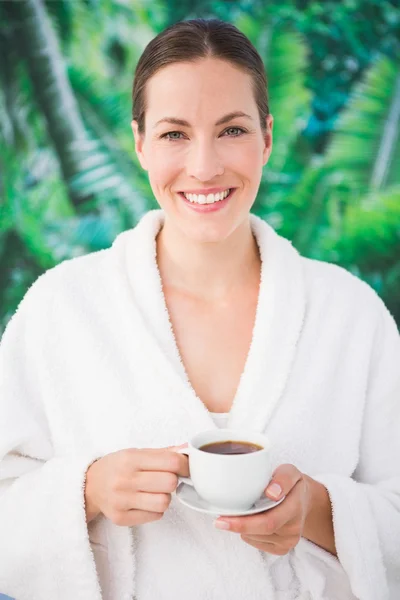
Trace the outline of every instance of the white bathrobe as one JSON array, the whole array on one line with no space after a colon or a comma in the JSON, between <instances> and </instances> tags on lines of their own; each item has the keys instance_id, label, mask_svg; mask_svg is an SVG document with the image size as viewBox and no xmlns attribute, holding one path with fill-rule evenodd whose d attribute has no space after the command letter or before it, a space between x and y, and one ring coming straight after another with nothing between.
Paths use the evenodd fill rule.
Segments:
<instances>
[{"instance_id":1,"label":"white bathrobe","mask_svg":"<svg viewBox=\"0 0 400 600\"><path fill-rule=\"evenodd\" d=\"M287 556L279 557L263 553L243 542L238 534L216 530L211 518L181 505L176 496L160 521L133 528L117 526L103 516L86 525L83 494L86 470L95 458L125 448L156 448L182 444L199 431L216 427L209 413L190 385L172 332L156 262L155 237L164 219L163 211L151 211L134 228L119 235L110 249L66 261L42 275L30 288L2 337L0 360L0 591L22 600L310 600L400 600L400 340L395 321L371 287L337 266L301 257L291 244L255 215L250 220L261 252L262 268L260 292L251 347L228 420L228 426L265 432L271 440L274 466L289 462L325 485L330 494L338 559L304 538Z\"/></svg>"}]
</instances>

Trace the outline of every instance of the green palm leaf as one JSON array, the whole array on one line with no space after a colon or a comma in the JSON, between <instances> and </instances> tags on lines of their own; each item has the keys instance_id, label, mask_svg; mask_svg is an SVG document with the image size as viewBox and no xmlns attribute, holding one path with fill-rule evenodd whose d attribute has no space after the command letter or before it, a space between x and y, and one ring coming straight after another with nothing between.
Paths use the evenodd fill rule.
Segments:
<instances>
[{"instance_id":1,"label":"green palm leaf","mask_svg":"<svg viewBox=\"0 0 400 600\"><path fill-rule=\"evenodd\" d=\"M267 45L265 60L269 79L270 109L274 118L273 133L274 142L272 153L266 168L266 174L268 178L268 170L279 174L283 169L286 173L293 165L293 157L291 156L296 139L305 126L310 112L310 94L305 85L305 71L307 64L306 47L301 35L295 32L283 30L275 26L270 33L270 39Z\"/></svg>"},{"instance_id":2,"label":"green palm leaf","mask_svg":"<svg viewBox=\"0 0 400 600\"><path fill-rule=\"evenodd\" d=\"M327 226L326 219L326 206L329 195L329 182L328 171L322 160L315 159L303 173L297 185L293 186L290 192L283 197L277 208L282 215L282 225L279 229L279 233L292 241L294 246L303 254L310 256L316 251L312 249L317 242L318 238Z\"/></svg>"},{"instance_id":3,"label":"green palm leaf","mask_svg":"<svg viewBox=\"0 0 400 600\"><path fill-rule=\"evenodd\" d=\"M384 192L373 191L358 204L349 204L343 215L341 231L337 239L325 238L324 246L326 251L334 246L339 258L340 263L346 265L358 265L359 269L364 272L379 270L383 271L389 267L400 264L400 185L388 187Z\"/></svg>"},{"instance_id":4,"label":"green palm leaf","mask_svg":"<svg viewBox=\"0 0 400 600\"><path fill-rule=\"evenodd\" d=\"M151 191L146 174L138 164L134 150L134 142L130 124L130 100L128 95L107 90L104 84L75 68L70 68L69 73L71 84L87 129L97 141L93 145L83 166L83 171L73 181L73 186L81 189L81 193L96 194L112 189L114 199L126 214L125 227L133 226L149 208L151 203Z\"/></svg>"},{"instance_id":5,"label":"green palm leaf","mask_svg":"<svg viewBox=\"0 0 400 600\"><path fill-rule=\"evenodd\" d=\"M326 160L332 168L342 172L351 180L360 193L366 194L370 187L380 189L388 183L400 182L400 138L398 134L400 123L400 72L395 62L385 57L378 59L368 71L364 80L357 85L347 107L339 119L335 128L336 132L326 156Z\"/></svg>"}]
</instances>

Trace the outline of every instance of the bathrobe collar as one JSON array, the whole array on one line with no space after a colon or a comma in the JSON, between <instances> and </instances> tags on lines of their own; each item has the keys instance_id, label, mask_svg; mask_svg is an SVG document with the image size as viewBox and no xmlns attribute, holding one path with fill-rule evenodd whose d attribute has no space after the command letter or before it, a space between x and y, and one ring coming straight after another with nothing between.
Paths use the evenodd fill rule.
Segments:
<instances>
[{"instance_id":1,"label":"bathrobe collar","mask_svg":"<svg viewBox=\"0 0 400 600\"><path fill-rule=\"evenodd\" d=\"M234 429L241 428L259 431L265 430L284 391L301 333L305 314L305 289L302 259L289 241L279 235L265 222L254 215L250 215L251 226L260 250L261 262L261 280L253 335L249 352L228 419L227 427ZM125 232L115 240L114 245L118 247L123 237L126 265L133 298L147 343L143 344L143 351L149 350L149 360L162 368L167 381L172 379L177 391L177 395L197 418L200 429L216 427L210 414L191 386L179 352L171 324L162 288L162 283L156 259L156 236L164 221L165 216L163 210L154 210L147 213L134 229Z\"/></svg>"}]
</instances>

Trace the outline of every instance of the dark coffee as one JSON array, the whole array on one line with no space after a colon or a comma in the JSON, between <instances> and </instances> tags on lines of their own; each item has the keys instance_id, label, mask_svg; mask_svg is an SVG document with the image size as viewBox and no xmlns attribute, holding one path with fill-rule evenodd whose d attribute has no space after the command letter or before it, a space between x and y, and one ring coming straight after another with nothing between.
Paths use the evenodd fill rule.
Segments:
<instances>
[{"instance_id":1,"label":"dark coffee","mask_svg":"<svg viewBox=\"0 0 400 600\"><path fill-rule=\"evenodd\" d=\"M232 441L228 440L226 441L220 441L206 444L200 447L199 449L205 452L218 454L231 455L245 454L255 452L263 449L263 447L253 443L242 441Z\"/></svg>"}]
</instances>

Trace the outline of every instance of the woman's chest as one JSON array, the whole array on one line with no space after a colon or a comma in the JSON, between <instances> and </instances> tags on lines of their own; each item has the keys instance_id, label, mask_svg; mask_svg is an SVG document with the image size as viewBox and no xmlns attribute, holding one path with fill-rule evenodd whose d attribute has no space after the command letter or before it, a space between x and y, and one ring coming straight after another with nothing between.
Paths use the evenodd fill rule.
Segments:
<instances>
[{"instance_id":1,"label":"woman's chest","mask_svg":"<svg viewBox=\"0 0 400 600\"><path fill-rule=\"evenodd\" d=\"M198 397L210 412L229 412L245 367L252 340L255 320L257 300L257 289L253 293L239 294L226 301L211 305L190 300L172 293L166 295L166 301L176 345L190 384Z\"/></svg>"}]
</instances>

